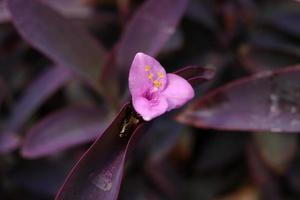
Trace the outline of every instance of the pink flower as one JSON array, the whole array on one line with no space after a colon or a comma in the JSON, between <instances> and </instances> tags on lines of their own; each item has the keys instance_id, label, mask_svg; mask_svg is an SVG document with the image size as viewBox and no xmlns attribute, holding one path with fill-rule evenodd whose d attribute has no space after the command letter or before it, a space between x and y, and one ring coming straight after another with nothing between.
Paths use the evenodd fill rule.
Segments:
<instances>
[{"instance_id":1,"label":"pink flower","mask_svg":"<svg viewBox=\"0 0 300 200\"><path fill-rule=\"evenodd\" d=\"M169 73L167 75L165 70L160 64L160 63L153 58L145 54L141 53L137 53L132 63L129 75L129 89L131 93L133 106L137 113L141 115L146 122L154 118L159 116L164 113L173 109L181 106L194 97L194 91L191 85L183 78L175 74Z\"/></svg>"}]
</instances>

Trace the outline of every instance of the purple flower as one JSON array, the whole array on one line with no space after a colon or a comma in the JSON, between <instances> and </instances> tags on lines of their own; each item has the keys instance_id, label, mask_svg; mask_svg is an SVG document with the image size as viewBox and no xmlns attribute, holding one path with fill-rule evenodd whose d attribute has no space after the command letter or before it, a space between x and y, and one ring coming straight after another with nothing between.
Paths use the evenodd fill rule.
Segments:
<instances>
[{"instance_id":1,"label":"purple flower","mask_svg":"<svg viewBox=\"0 0 300 200\"><path fill-rule=\"evenodd\" d=\"M169 73L167 75L165 70L160 64L160 63L153 58L143 53L137 53L132 63L129 75L129 88L132 96L132 100L133 106L137 113L141 115L146 122L166 112L179 107L183 105L188 101L194 97L194 91L192 87L186 80L179 76L175 74Z\"/></svg>"}]
</instances>

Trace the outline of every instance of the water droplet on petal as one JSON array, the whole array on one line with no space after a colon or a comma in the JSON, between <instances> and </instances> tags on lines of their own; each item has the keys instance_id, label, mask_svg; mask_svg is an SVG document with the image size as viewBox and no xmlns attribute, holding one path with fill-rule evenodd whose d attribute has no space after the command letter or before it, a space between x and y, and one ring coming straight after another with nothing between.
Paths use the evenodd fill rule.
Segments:
<instances>
[{"instance_id":1,"label":"water droplet on petal","mask_svg":"<svg viewBox=\"0 0 300 200\"><path fill-rule=\"evenodd\" d=\"M111 171L109 170L103 170L101 173L92 180L93 184L97 186L99 188L104 191L110 191L112 187L112 181L113 175Z\"/></svg>"}]
</instances>

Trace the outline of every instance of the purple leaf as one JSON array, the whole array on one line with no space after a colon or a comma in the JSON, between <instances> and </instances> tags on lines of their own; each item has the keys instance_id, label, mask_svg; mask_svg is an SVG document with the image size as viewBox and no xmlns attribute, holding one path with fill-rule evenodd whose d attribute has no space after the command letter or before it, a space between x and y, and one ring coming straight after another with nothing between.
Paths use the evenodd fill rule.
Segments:
<instances>
[{"instance_id":1,"label":"purple leaf","mask_svg":"<svg viewBox=\"0 0 300 200\"><path fill-rule=\"evenodd\" d=\"M300 58L300 52L299 47L296 42L296 44L287 40L279 39L279 38L274 36L274 35L263 33L257 33L252 35L251 45L255 48L261 50L268 50L272 52L274 52L285 53L285 54L293 56L297 58Z\"/></svg>"},{"instance_id":2,"label":"purple leaf","mask_svg":"<svg viewBox=\"0 0 300 200\"><path fill-rule=\"evenodd\" d=\"M269 41L265 40L260 45L254 44L241 48L240 55L239 59L248 72L255 73L260 72L268 70L281 68L287 66L291 66L299 63L299 57L296 55L300 53L295 52L296 47L287 43L278 43L272 47L272 45L268 45Z\"/></svg>"},{"instance_id":3,"label":"purple leaf","mask_svg":"<svg viewBox=\"0 0 300 200\"><path fill-rule=\"evenodd\" d=\"M22 156L28 158L37 158L49 155L55 153L59 152L68 148L81 144L92 141L96 138L98 134L102 132L106 124L103 118L103 111L97 107L89 105L78 105L66 108L49 115L33 126L29 131L26 136L21 150Z\"/></svg>"},{"instance_id":4,"label":"purple leaf","mask_svg":"<svg viewBox=\"0 0 300 200\"><path fill-rule=\"evenodd\" d=\"M19 146L20 140L16 134L15 133L7 132L2 132L0 135L0 154L5 154L10 152L14 150Z\"/></svg>"},{"instance_id":5,"label":"purple leaf","mask_svg":"<svg viewBox=\"0 0 300 200\"><path fill-rule=\"evenodd\" d=\"M37 0L8 0L7 3L14 25L25 40L29 42L32 46L39 50L59 65L72 69L94 87L96 90L99 89L98 81L100 69L102 65L105 53L101 46L91 37L89 33L79 26L66 18L45 4Z\"/></svg>"},{"instance_id":6,"label":"purple leaf","mask_svg":"<svg viewBox=\"0 0 300 200\"><path fill-rule=\"evenodd\" d=\"M90 15L91 13L91 9L89 9L86 5L85 7L81 1L82 0L40 0L48 4L55 9L60 11L66 15L71 17L80 18L84 18ZM8 22L10 21L10 17L9 13L4 4L4 1L2 0L0 2L0 23Z\"/></svg>"},{"instance_id":7,"label":"purple leaf","mask_svg":"<svg viewBox=\"0 0 300 200\"><path fill-rule=\"evenodd\" d=\"M127 134L121 138L120 134L124 126L124 124L132 114L132 107L126 104L118 115L111 124L82 157L78 162L70 173L64 184L56 196L56 200L69 199L80 199L91 200L100 199L113 200L117 199L123 174L124 166L126 158L127 158L128 150L132 148L134 142L142 129L144 122L136 124L132 127L128 127L125 132Z\"/></svg>"},{"instance_id":8,"label":"purple leaf","mask_svg":"<svg viewBox=\"0 0 300 200\"><path fill-rule=\"evenodd\" d=\"M188 7L187 13L187 17L193 20L194 20L204 26L210 30L212 30L216 31L218 27L215 17L213 15L213 9L210 1L201 1L203 2L195 1L191 1L190 5Z\"/></svg>"},{"instance_id":9,"label":"purple leaf","mask_svg":"<svg viewBox=\"0 0 300 200\"><path fill-rule=\"evenodd\" d=\"M300 108L299 102L300 96L300 66L294 66L288 68L275 71L270 71L262 73L236 81L213 91L202 98L195 100L188 109L177 117L178 121L197 127L218 129L227 130L254 131L289 132L300 132L300 116L299 112Z\"/></svg>"},{"instance_id":10,"label":"purple leaf","mask_svg":"<svg viewBox=\"0 0 300 200\"><path fill-rule=\"evenodd\" d=\"M127 69L129 69L132 59L137 52L143 52L152 56L156 55L174 32L187 7L189 0L162 0L158 4L156 0L148 0L138 9L132 19L129 23L120 41L119 46L116 57L118 65Z\"/></svg>"},{"instance_id":11,"label":"purple leaf","mask_svg":"<svg viewBox=\"0 0 300 200\"><path fill-rule=\"evenodd\" d=\"M269 22L271 26L279 30L287 33L291 35L299 38L300 30L299 24L300 25L298 18L299 20L300 15L299 10L295 9L297 10L296 11L292 11L288 10L289 11L283 11L275 13L274 15L270 17L270 22ZM298 8L299 9L299 5Z\"/></svg>"},{"instance_id":12,"label":"purple leaf","mask_svg":"<svg viewBox=\"0 0 300 200\"><path fill-rule=\"evenodd\" d=\"M9 13L5 7L4 5L4 1L0 1L0 23L4 23L9 21L10 19Z\"/></svg>"},{"instance_id":13,"label":"purple leaf","mask_svg":"<svg viewBox=\"0 0 300 200\"><path fill-rule=\"evenodd\" d=\"M50 6L59 11L65 15L71 17L80 18L84 18L90 15L92 11L91 10L88 6L84 5L83 1L81 0L41 0L46 3Z\"/></svg>"},{"instance_id":14,"label":"purple leaf","mask_svg":"<svg viewBox=\"0 0 300 200\"><path fill-rule=\"evenodd\" d=\"M11 115L6 128L10 130L16 131L23 126L26 121L41 104L54 93L60 88L66 84L72 77L72 76L68 70L62 67L51 67L45 71L35 80L31 84L24 93L22 98L14 106Z\"/></svg>"}]
</instances>

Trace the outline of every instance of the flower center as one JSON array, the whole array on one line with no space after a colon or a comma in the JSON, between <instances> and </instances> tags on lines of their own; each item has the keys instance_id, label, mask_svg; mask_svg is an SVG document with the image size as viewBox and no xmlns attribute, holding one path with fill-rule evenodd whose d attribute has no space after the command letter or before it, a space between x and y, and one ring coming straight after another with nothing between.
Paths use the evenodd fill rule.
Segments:
<instances>
[{"instance_id":1,"label":"flower center","mask_svg":"<svg viewBox=\"0 0 300 200\"><path fill-rule=\"evenodd\" d=\"M145 94L141 95L149 101L153 100L154 99L156 95L154 94L157 92L152 92L149 90L148 90L145 92L143 93Z\"/></svg>"},{"instance_id":2,"label":"flower center","mask_svg":"<svg viewBox=\"0 0 300 200\"><path fill-rule=\"evenodd\" d=\"M164 73L159 71L160 72L154 73L149 65L146 65L145 67L145 71L147 74L149 81L151 81L154 87L158 89L162 87L162 80L164 77Z\"/></svg>"}]
</instances>

